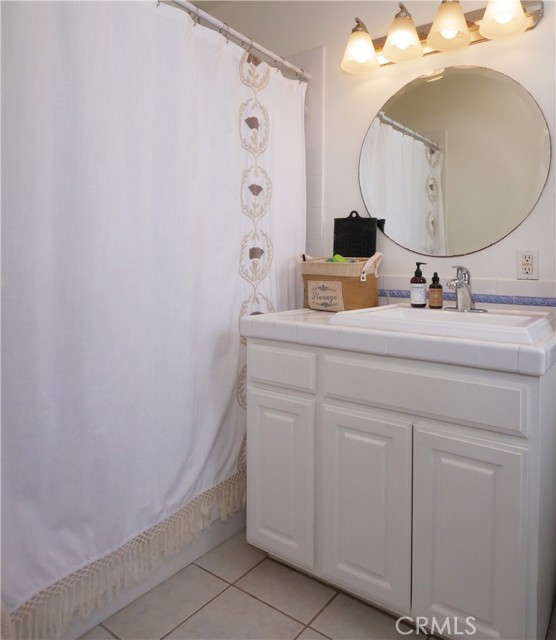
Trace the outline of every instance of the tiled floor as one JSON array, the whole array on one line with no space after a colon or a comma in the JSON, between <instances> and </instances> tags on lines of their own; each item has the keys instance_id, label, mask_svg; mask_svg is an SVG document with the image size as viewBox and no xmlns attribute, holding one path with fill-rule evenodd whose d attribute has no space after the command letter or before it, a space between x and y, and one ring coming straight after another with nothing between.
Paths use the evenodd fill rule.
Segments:
<instances>
[{"instance_id":1,"label":"tiled floor","mask_svg":"<svg viewBox=\"0 0 556 640\"><path fill-rule=\"evenodd\" d=\"M383 640L426 637L414 633L403 635L397 632L395 619L368 605L272 560L263 552L247 544L244 532L240 532L106 620L78 640L276 640ZM547 640L556 640L556 618L554 614Z\"/></svg>"}]
</instances>

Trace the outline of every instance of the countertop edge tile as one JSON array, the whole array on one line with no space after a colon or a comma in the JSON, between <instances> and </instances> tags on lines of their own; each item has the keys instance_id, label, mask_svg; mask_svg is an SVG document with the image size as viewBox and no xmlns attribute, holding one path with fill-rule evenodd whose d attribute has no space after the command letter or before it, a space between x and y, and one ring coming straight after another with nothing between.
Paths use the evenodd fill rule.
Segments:
<instances>
[{"instance_id":1,"label":"countertop edge tile","mask_svg":"<svg viewBox=\"0 0 556 640\"><path fill-rule=\"evenodd\" d=\"M295 323L286 323L277 322L275 325L275 339L295 343L297 342L297 329L298 325Z\"/></svg>"},{"instance_id":2,"label":"countertop edge tile","mask_svg":"<svg viewBox=\"0 0 556 640\"><path fill-rule=\"evenodd\" d=\"M455 365L481 369L540 376L556 363L556 335L551 336L538 345L523 345L515 343L493 342L423 334L415 335L399 331L375 330L327 324L333 314L305 309L298 309L244 318L241 322L241 330L245 337L275 340L362 353Z\"/></svg>"},{"instance_id":3,"label":"countertop edge tile","mask_svg":"<svg viewBox=\"0 0 556 640\"><path fill-rule=\"evenodd\" d=\"M319 326L318 328L310 324L300 324L297 326L296 337L296 342L299 344L306 344L314 346L320 346L330 348L339 348L339 336L341 328L337 326Z\"/></svg>"},{"instance_id":4,"label":"countertop edge tile","mask_svg":"<svg viewBox=\"0 0 556 640\"><path fill-rule=\"evenodd\" d=\"M425 335L403 335L399 334L395 337L388 337L387 346L388 344L388 355L393 357L406 358L421 360L426 360L430 359L437 361L442 358L443 348L443 342L441 337Z\"/></svg>"},{"instance_id":5,"label":"countertop edge tile","mask_svg":"<svg viewBox=\"0 0 556 640\"><path fill-rule=\"evenodd\" d=\"M275 339L275 321L270 321L266 318L263 322L255 320L253 316L251 319L251 330L250 328L251 335L247 337L253 337L267 339Z\"/></svg>"},{"instance_id":6,"label":"countertop edge tile","mask_svg":"<svg viewBox=\"0 0 556 640\"><path fill-rule=\"evenodd\" d=\"M518 354L518 363L519 373L527 375L539 375L539 371L548 370L546 353L542 349L529 345L521 345Z\"/></svg>"},{"instance_id":7,"label":"countertop edge tile","mask_svg":"<svg viewBox=\"0 0 556 640\"><path fill-rule=\"evenodd\" d=\"M354 328L350 331L340 331L339 336L339 348L351 351L369 353L386 356L388 351L387 344L388 336L383 332L374 332L359 328Z\"/></svg>"},{"instance_id":8,"label":"countertop edge tile","mask_svg":"<svg viewBox=\"0 0 556 640\"><path fill-rule=\"evenodd\" d=\"M480 353L484 368L492 370L518 372L519 370L519 350L522 345L484 341L480 349Z\"/></svg>"}]
</instances>

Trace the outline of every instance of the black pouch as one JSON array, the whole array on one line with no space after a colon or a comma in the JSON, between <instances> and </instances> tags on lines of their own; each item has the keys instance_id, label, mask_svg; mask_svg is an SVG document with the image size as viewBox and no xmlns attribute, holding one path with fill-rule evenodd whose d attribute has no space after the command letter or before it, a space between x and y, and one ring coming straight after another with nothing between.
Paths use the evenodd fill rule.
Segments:
<instances>
[{"instance_id":1,"label":"black pouch","mask_svg":"<svg viewBox=\"0 0 556 640\"><path fill-rule=\"evenodd\" d=\"M377 219L370 217L360 217L357 211L353 210L346 218L334 218L334 230L333 253L341 255L345 257L370 257L374 255L376 251L376 241Z\"/></svg>"}]
</instances>

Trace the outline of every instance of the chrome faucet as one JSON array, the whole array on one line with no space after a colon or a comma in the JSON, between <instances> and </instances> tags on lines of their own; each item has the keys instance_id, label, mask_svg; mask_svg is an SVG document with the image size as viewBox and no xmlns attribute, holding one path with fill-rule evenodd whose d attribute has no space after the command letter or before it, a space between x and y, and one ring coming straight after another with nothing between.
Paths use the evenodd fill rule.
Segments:
<instances>
[{"instance_id":1,"label":"chrome faucet","mask_svg":"<svg viewBox=\"0 0 556 640\"><path fill-rule=\"evenodd\" d=\"M457 265L453 267L457 270L455 279L449 281L446 286L451 289L454 289L456 293L456 307L445 307L446 310L465 312L487 312L487 309L476 309L471 289L470 274L467 268Z\"/></svg>"}]
</instances>

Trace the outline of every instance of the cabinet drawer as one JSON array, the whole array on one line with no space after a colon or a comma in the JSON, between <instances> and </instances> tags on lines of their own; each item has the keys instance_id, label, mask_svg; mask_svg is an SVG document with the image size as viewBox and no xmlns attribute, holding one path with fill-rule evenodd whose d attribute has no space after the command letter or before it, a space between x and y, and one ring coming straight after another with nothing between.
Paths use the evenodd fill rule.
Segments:
<instances>
[{"instance_id":1,"label":"cabinet drawer","mask_svg":"<svg viewBox=\"0 0 556 640\"><path fill-rule=\"evenodd\" d=\"M247 373L250 381L259 382L291 389L313 393L316 393L316 366L317 358L316 353L297 349L289 349L264 343L248 342Z\"/></svg>"},{"instance_id":2,"label":"cabinet drawer","mask_svg":"<svg viewBox=\"0 0 556 640\"><path fill-rule=\"evenodd\" d=\"M524 378L508 374L489 372L466 372L460 367L427 366L428 363L417 363L370 356L357 358L325 355L323 365L323 383L326 396L396 409L413 413L517 435L526 435L535 403L531 396L537 392L533 382L527 383Z\"/></svg>"}]
</instances>

